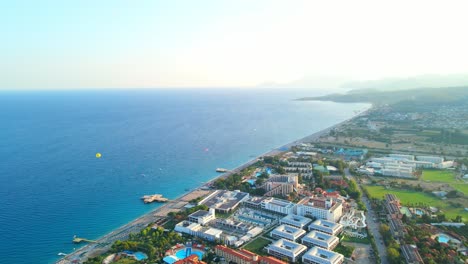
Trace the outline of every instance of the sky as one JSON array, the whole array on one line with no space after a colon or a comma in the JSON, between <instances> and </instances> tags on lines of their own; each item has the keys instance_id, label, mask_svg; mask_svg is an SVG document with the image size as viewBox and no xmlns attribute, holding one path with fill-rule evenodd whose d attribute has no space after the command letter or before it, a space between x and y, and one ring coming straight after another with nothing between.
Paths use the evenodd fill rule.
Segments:
<instances>
[{"instance_id":1,"label":"sky","mask_svg":"<svg viewBox=\"0 0 468 264\"><path fill-rule=\"evenodd\" d=\"M468 1L398 1L355 0L343 1L212 0L130 1L109 0L91 1L28 1L0 1L0 89L54 89L178 87L251 87L266 83L289 83L310 76L351 80L369 80L390 77L435 74L468 73L468 15Z\"/></svg>"}]
</instances>

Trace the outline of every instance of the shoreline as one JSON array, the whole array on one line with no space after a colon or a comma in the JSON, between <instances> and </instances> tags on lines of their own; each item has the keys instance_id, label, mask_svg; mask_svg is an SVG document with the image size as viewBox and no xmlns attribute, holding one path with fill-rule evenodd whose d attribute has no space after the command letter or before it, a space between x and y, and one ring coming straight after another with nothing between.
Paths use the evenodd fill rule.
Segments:
<instances>
[{"instance_id":1,"label":"shoreline","mask_svg":"<svg viewBox=\"0 0 468 264\"><path fill-rule=\"evenodd\" d=\"M125 224L98 238L96 243L88 244L81 247L55 262L57 264L68 264L73 262L71 261L78 259L80 263L91 257L97 256L107 251L114 242L118 240L123 240L127 239L129 233L136 233L150 224L161 218L163 216L157 216L157 213L167 210L179 210L182 208L174 208L177 204L185 202L184 198L202 190L213 182L220 178L227 177L232 174L236 173L257 162L260 157L267 156L277 155L285 151L281 149L284 149L301 143L313 141L328 133L332 130L341 126L361 116L366 114L375 108L372 104L368 109L352 117L326 128L304 137L281 146L275 148L255 157L227 172L219 175L197 187L192 190L185 192L166 203Z\"/></svg>"}]
</instances>

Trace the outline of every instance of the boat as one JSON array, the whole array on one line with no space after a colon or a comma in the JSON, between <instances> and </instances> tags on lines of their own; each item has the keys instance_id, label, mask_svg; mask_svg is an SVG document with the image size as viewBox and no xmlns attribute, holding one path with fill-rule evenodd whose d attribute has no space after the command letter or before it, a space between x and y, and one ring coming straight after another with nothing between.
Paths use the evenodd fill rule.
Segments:
<instances>
[{"instance_id":1,"label":"boat","mask_svg":"<svg viewBox=\"0 0 468 264\"><path fill-rule=\"evenodd\" d=\"M218 168L217 167L216 172L224 173L228 171L227 169L223 168Z\"/></svg>"},{"instance_id":2,"label":"boat","mask_svg":"<svg viewBox=\"0 0 468 264\"><path fill-rule=\"evenodd\" d=\"M64 253L61 252L56 255L60 256L65 256L68 254Z\"/></svg>"}]
</instances>

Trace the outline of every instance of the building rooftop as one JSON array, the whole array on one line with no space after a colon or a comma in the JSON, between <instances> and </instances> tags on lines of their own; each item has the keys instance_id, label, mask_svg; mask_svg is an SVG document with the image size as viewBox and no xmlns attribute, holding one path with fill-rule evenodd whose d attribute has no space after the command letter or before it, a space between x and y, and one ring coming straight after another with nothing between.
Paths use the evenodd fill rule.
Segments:
<instances>
[{"instance_id":1,"label":"building rooftop","mask_svg":"<svg viewBox=\"0 0 468 264\"><path fill-rule=\"evenodd\" d=\"M238 202L239 203L247 197L249 196L249 194L244 192L237 191L217 190L206 198L201 201L200 200L200 204L203 204L211 208L217 209L228 210L232 208L237 206Z\"/></svg>"},{"instance_id":2,"label":"building rooftop","mask_svg":"<svg viewBox=\"0 0 468 264\"><path fill-rule=\"evenodd\" d=\"M294 227L288 225L284 225L284 224L279 226L272 231L273 232L277 233L290 234L297 237L298 236L300 236L306 232L303 229Z\"/></svg>"},{"instance_id":3,"label":"building rooftop","mask_svg":"<svg viewBox=\"0 0 468 264\"><path fill-rule=\"evenodd\" d=\"M287 221L292 222L297 226L305 226L309 224L309 223L313 221L309 218L302 216L290 214L291 215L287 215L280 220L283 221Z\"/></svg>"},{"instance_id":4,"label":"building rooftop","mask_svg":"<svg viewBox=\"0 0 468 264\"><path fill-rule=\"evenodd\" d=\"M419 263L423 264L424 262L421 257L416 247L412 245L402 245L401 247L402 253L405 258L407 263Z\"/></svg>"},{"instance_id":5,"label":"building rooftop","mask_svg":"<svg viewBox=\"0 0 468 264\"><path fill-rule=\"evenodd\" d=\"M337 263L340 258L343 260L344 256L338 253L331 251L318 247L313 247L308 251L304 254L303 258L316 259L320 259L320 263Z\"/></svg>"},{"instance_id":6,"label":"building rooftop","mask_svg":"<svg viewBox=\"0 0 468 264\"><path fill-rule=\"evenodd\" d=\"M298 243L294 242L284 239L280 239L270 245L269 248L274 249L280 249L285 250L295 255L297 255L301 253L304 249L307 249L306 246L302 245Z\"/></svg>"},{"instance_id":7,"label":"building rooftop","mask_svg":"<svg viewBox=\"0 0 468 264\"><path fill-rule=\"evenodd\" d=\"M203 217L211 214L209 213L211 212L203 210L199 210L189 215L189 217Z\"/></svg>"},{"instance_id":8,"label":"building rooftop","mask_svg":"<svg viewBox=\"0 0 468 264\"><path fill-rule=\"evenodd\" d=\"M254 253L244 249L236 250L232 249L222 245L218 245L214 247L216 250L220 250L226 253L241 259L245 261L250 261L255 259L258 258L258 255Z\"/></svg>"},{"instance_id":9,"label":"building rooftop","mask_svg":"<svg viewBox=\"0 0 468 264\"><path fill-rule=\"evenodd\" d=\"M314 240L318 240L323 241L327 243L330 243L336 238L338 237L331 235L318 231L314 231L316 230L309 232L306 236L302 238L303 240L307 239Z\"/></svg>"}]
</instances>

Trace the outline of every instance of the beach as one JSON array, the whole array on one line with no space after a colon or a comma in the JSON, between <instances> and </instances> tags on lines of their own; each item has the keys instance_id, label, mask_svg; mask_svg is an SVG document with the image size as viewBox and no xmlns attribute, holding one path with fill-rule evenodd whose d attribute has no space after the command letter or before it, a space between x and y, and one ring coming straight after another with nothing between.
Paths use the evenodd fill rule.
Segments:
<instances>
[{"instance_id":1,"label":"beach","mask_svg":"<svg viewBox=\"0 0 468 264\"><path fill-rule=\"evenodd\" d=\"M226 177L242 170L257 162L260 157L278 155L291 147L298 144L308 142L312 142L322 136L327 134L330 130L338 128L343 125L362 115L367 114L371 109L367 110L339 123L307 136L266 152L233 169L228 172L222 174L205 183L201 186L178 197L166 203L152 211L97 239L97 243L88 244L78 249L56 262L58 264L64 264L71 263L75 260L82 262L89 258L97 256L107 251L116 240L124 240L128 237L129 233L136 233L150 224L164 217L170 212L176 212L181 210L192 200L204 196L209 193L208 188L212 182L219 178Z\"/></svg>"}]
</instances>

